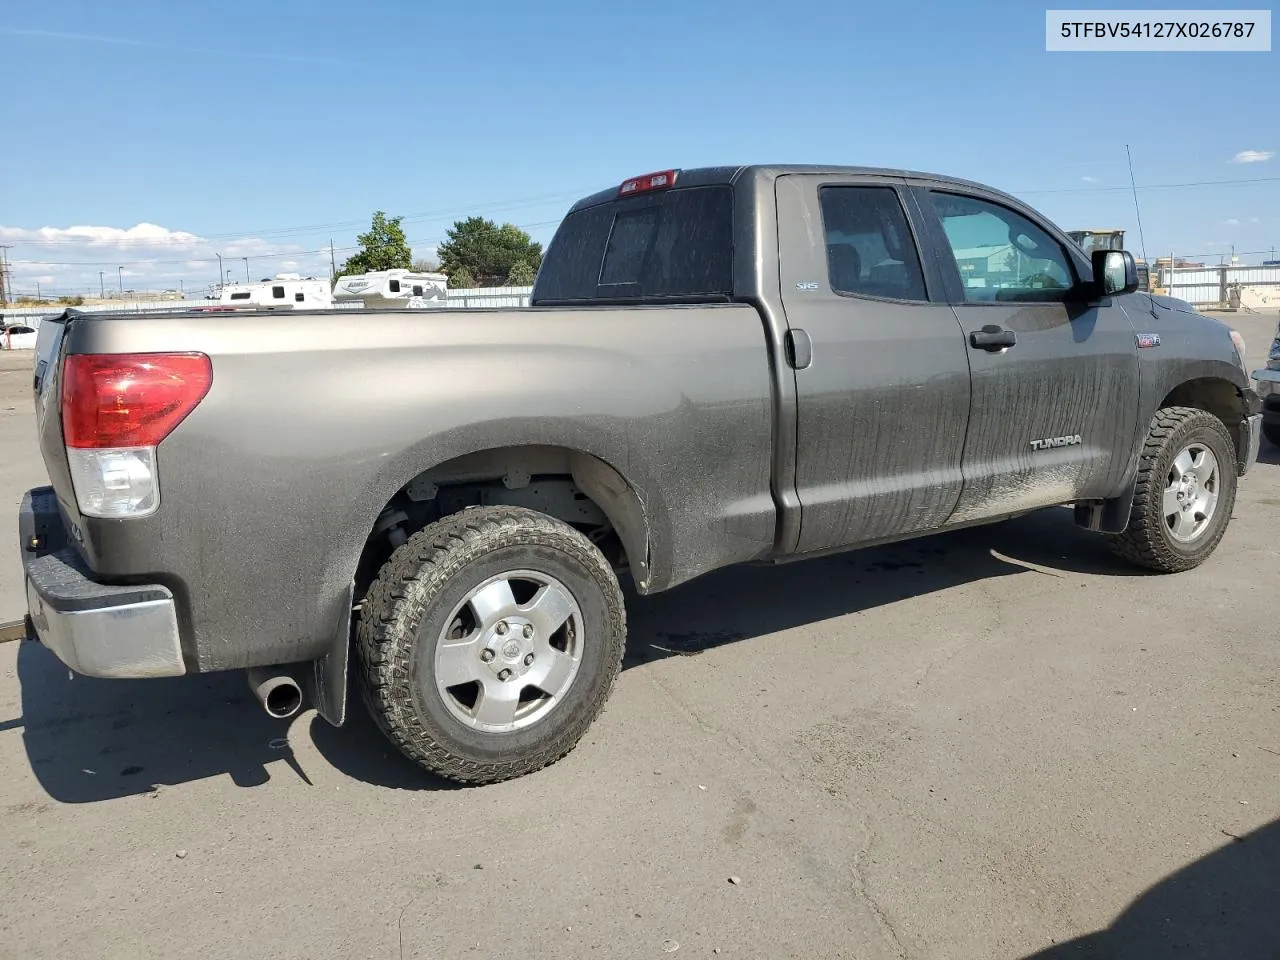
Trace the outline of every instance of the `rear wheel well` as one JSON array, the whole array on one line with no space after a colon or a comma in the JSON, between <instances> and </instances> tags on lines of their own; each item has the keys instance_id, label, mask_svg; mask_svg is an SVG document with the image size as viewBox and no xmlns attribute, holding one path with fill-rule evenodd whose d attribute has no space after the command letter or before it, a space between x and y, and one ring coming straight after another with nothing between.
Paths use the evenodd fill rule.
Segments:
<instances>
[{"instance_id":1,"label":"rear wheel well","mask_svg":"<svg viewBox=\"0 0 1280 960\"><path fill-rule=\"evenodd\" d=\"M1159 409L1174 407L1192 407L1209 412L1221 420L1238 452L1241 448L1242 438L1240 432L1245 412L1245 405L1239 389L1229 381L1217 378L1201 378L1184 382L1173 389L1160 404Z\"/></svg>"},{"instance_id":2,"label":"rear wheel well","mask_svg":"<svg viewBox=\"0 0 1280 960\"><path fill-rule=\"evenodd\" d=\"M489 450L466 455L424 470L399 489L384 506L366 540L356 572L356 600L358 604L390 554L411 535L431 523L471 507L486 505L523 506L556 518L578 529L599 548L616 572L629 572L643 589L648 577L648 536L643 507L631 485L609 465L595 457L569 448L530 445Z\"/></svg>"}]
</instances>

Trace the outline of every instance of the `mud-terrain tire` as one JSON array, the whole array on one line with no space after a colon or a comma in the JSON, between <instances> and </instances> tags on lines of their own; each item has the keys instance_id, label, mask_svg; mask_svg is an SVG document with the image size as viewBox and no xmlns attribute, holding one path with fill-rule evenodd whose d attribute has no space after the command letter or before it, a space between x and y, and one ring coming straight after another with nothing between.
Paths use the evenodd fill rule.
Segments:
<instances>
[{"instance_id":1,"label":"mud-terrain tire","mask_svg":"<svg viewBox=\"0 0 1280 960\"><path fill-rule=\"evenodd\" d=\"M1197 567L1212 554L1225 533L1234 507L1238 480L1235 445L1223 423L1215 415L1196 408L1170 407L1159 410L1153 417L1139 461L1134 500L1127 529L1109 540L1117 553L1137 565L1163 573L1181 572Z\"/></svg>"},{"instance_id":2,"label":"mud-terrain tire","mask_svg":"<svg viewBox=\"0 0 1280 960\"><path fill-rule=\"evenodd\" d=\"M531 773L568 755L604 708L620 669L626 636L624 600L615 574L599 550L581 533L557 519L523 508L477 506L421 529L393 552L365 596L356 633L362 692L368 709L384 734L407 756L429 772L462 784L493 783Z\"/></svg>"}]
</instances>

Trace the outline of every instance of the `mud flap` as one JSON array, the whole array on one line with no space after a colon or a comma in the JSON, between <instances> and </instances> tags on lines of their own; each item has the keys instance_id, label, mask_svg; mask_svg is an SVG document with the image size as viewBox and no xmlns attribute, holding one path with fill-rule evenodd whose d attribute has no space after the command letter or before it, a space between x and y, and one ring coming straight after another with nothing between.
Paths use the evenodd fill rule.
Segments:
<instances>
[{"instance_id":1,"label":"mud flap","mask_svg":"<svg viewBox=\"0 0 1280 960\"><path fill-rule=\"evenodd\" d=\"M333 726L338 727L344 725L347 703L348 679L351 642L350 637L354 584L348 586L329 652L324 656L310 663L310 669L301 671L301 682L309 702L314 705L319 715Z\"/></svg>"},{"instance_id":2,"label":"mud flap","mask_svg":"<svg viewBox=\"0 0 1280 960\"><path fill-rule=\"evenodd\" d=\"M1125 494L1112 499L1083 501L1074 504L1074 518L1077 525L1093 532L1116 534L1123 532L1128 527L1135 491L1131 484Z\"/></svg>"}]
</instances>

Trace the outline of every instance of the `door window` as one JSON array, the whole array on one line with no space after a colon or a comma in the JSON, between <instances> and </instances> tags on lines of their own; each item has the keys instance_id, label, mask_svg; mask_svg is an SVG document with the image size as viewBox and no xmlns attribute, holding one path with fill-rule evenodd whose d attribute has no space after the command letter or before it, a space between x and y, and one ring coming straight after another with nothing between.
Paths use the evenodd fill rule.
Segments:
<instances>
[{"instance_id":1,"label":"door window","mask_svg":"<svg viewBox=\"0 0 1280 960\"><path fill-rule=\"evenodd\" d=\"M832 290L838 294L920 301L927 299L919 257L897 192L890 187L828 186L820 188L819 197L824 223L829 279Z\"/></svg>"},{"instance_id":2,"label":"door window","mask_svg":"<svg viewBox=\"0 0 1280 960\"><path fill-rule=\"evenodd\" d=\"M1025 217L1003 206L973 197L933 192L932 201L944 228L960 277L966 303L1011 302L1050 302L1062 300L1076 283L1067 252L1047 232Z\"/></svg>"}]
</instances>

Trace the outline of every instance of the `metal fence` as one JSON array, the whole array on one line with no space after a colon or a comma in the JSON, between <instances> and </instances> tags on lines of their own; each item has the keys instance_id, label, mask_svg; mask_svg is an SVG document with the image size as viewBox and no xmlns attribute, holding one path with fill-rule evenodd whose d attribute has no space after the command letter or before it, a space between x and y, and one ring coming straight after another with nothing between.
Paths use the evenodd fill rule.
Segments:
<instances>
[{"instance_id":1,"label":"metal fence","mask_svg":"<svg viewBox=\"0 0 1280 960\"><path fill-rule=\"evenodd\" d=\"M454 309L514 308L529 307L532 286L519 287L473 288L450 289L444 306ZM122 301L103 305L81 306L73 309L89 313L107 312L116 313L150 313L176 311L220 305L220 301L208 299L188 299L175 301ZM0 308L0 317L5 325L20 323L38 328L41 317L59 315L66 307L52 304L46 307ZM334 303L334 309L358 310L363 307L358 303Z\"/></svg>"},{"instance_id":2,"label":"metal fence","mask_svg":"<svg viewBox=\"0 0 1280 960\"><path fill-rule=\"evenodd\" d=\"M1199 306L1212 305L1228 305L1239 299L1244 290L1280 286L1280 266L1261 266L1222 265L1207 267L1178 267L1171 270L1167 266L1160 269L1159 286L1168 289L1171 296Z\"/></svg>"}]
</instances>

